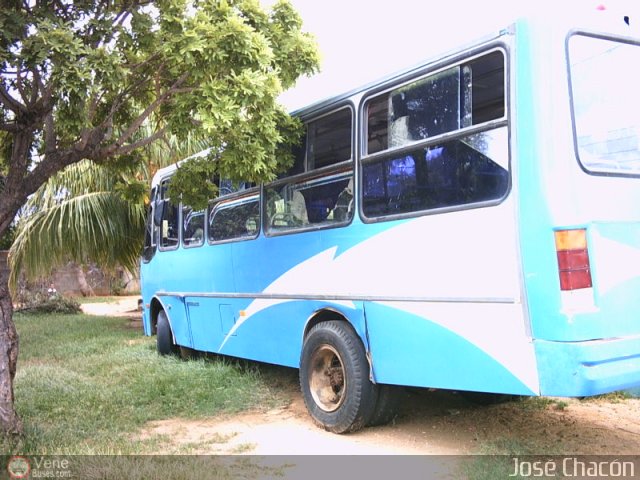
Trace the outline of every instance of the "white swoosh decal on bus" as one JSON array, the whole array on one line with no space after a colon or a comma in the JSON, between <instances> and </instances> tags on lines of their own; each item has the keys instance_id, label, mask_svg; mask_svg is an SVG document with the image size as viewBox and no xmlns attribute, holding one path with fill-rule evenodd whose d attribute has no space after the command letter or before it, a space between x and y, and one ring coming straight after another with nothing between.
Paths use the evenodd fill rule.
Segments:
<instances>
[{"instance_id":1,"label":"white swoosh decal on bus","mask_svg":"<svg viewBox=\"0 0 640 480\"><path fill-rule=\"evenodd\" d=\"M232 335L252 316L264 310L305 295L319 295L347 297L410 298L449 298L452 303L403 302L401 308L442 326L472 343L503 365L534 392L539 391L533 347L524 329L520 299L516 244L512 235L513 217L509 206L504 204L500 207L483 210L454 212L445 215L421 217L407 221L367 239L336 256L338 246L333 246L307 259L284 273L264 290L265 294L291 295L291 299L257 299L252 302L221 343L220 351ZM500 330L493 330L495 320L486 320L473 314L479 303L468 303L476 299L480 302L489 298L513 299L511 308L501 310L490 303L485 304L500 311ZM352 302L334 301L350 308L356 308ZM467 299L467 304L455 303L456 298ZM398 309L397 301L389 304Z\"/></svg>"},{"instance_id":2,"label":"white swoosh decal on bus","mask_svg":"<svg viewBox=\"0 0 640 480\"><path fill-rule=\"evenodd\" d=\"M415 315L438 325L467 340L503 366L533 392L539 394L539 378L533 342L526 333L521 304L504 305L496 304L473 304L390 302L377 302L383 305Z\"/></svg>"},{"instance_id":3,"label":"white swoosh decal on bus","mask_svg":"<svg viewBox=\"0 0 640 480\"><path fill-rule=\"evenodd\" d=\"M335 254L338 246L334 246L308 259L292 268L269 285L262 293L267 294L281 294L285 292L300 292L300 286L306 284L310 286L315 295L320 295L326 293L321 290L321 285L327 282L317 281L323 275L332 273L335 262ZM269 299L262 298L253 300L227 334L219 349L220 352L231 336L235 334L239 327L256 314L264 310L279 304L296 300L295 298L287 299ZM331 303L355 310L355 304L350 301L344 301L332 300ZM293 297L302 295L295 293ZM316 280L315 284L312 279Z\"/></svg>"},{"instance_id":4,"label":"white swoosh decal on bus","mask_svg":"<svg viewBox=\"0 0 640 480\"><path fill-rule=\"evenodd\" d=\"M595 229L593 235L595 262L594 273L600 294L604 295L619 286L627 282L637 278L640 271L640 249L636 247L605 237Z\"/></svg>"}]
</instances>

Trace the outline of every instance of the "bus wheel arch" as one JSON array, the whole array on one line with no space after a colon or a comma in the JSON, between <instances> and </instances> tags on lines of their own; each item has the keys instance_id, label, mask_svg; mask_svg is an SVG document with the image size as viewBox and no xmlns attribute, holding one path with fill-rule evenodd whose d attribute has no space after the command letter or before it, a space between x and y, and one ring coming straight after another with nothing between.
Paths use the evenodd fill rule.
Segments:
<instances>
[{"instance_id":1,"label":"bus wheel arch","mask_svg":"<svg viewBox=\"0 0 640 480\"><path fill-rule=\"evenodd\" d=\"M364 346L359 336L349 322L334 318L330 320L315 321L306 332L300 360L300 383L303 397L306 407L314 421L326 430L336 433L345 433L355 431L367 425L373 416L378 396L377 387L370 379L369 364Z\"/></svg>"},{"instance_id":2,"label":"bus wheel arch","mask_svg":"<svg viewBox=\"0 0 640 480\"><path fill-rule=\"evenodd\" d=\"M164 311L164 307L158 299L159 298L155 297L151 299L150 308L150 320L151 334L153 335L157 334L157 330L158 316L160 312Z\"/></svg>"},{"instance_id":3,"label":"bus wheel arch","mask_svg":"<svg viewBox=\"0 0 640 480\"><path fill-rule=\"evenodd\" d=\"M350 324L349 320L341 313L339 311L325 308L321 310L316 311L308 320L305 326L303 334L303 342L306 338L313 327L322 322L335 321L342 321Z\"/></svg>"},{"instance_id":4,"label":"bus wheel arch","mask_svg":"<svg viewBox=\"0 0 640 480\"><path fill-rule=\"evenodd\" d=\"M156 328L157 332L156 337L156 345L158 354L163 356L168 355L176 355L180 353L180 347L175 343L171 326L165 311L161 310L158 314Z\"/></svg>"},{"instance_id":5,"label":"bus wheel arch","mask_svg":"<svg viewBox=\"0 0 640 480\"><path fill-rule=\"evenodd\" d=\"M370 378L375 382L374 367L372 363L372 359L369 353L368 337L366 333L360 333L352 321L344 314L338 310L331 308L324 308L315 312L310 316L305 325L302 338L303 344L306 339L311 329L320 323L331 321L340 321L346 323L355 333L360 339L367 353L366 357L369 364L369 370Z\"/></svg>"},{"instance_id":6,"label":"bus wheel arch","mask_svg":"<svg viewBox=\"0 0 640 480\"><path fill-rule=\"evenodd\" d=\"M179 346L175 343L173 333L169 319L164 307L158 298L154 297L151 302L150 309L151 332L156 335L156 349L159 355L177 355L180 351Z\"/></svg>"}]
</instances>

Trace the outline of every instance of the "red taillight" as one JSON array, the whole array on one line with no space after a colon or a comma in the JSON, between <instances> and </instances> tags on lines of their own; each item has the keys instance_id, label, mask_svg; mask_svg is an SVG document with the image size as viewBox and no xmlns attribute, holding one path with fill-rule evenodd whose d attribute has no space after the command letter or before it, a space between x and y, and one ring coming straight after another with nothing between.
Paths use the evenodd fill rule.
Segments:
<instances>
[{"instance_id":1,"label":"red taillight","mask_svg":"<svg viewBox=\"0 0 640 480\"><path fill-rule=\"evenodd\" d=\"M576 230L564 230L555 232L555 238L561 289L563 291L580 289L592 287L592 282L587 244L586 229L578 229Z\"/></svg>"}]
</instances>

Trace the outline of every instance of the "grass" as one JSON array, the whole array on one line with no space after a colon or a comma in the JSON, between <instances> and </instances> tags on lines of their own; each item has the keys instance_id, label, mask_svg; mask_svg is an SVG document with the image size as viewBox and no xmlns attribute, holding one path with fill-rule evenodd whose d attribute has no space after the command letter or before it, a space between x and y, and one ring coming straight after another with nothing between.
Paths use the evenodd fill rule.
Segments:
<instances>
[{"instance_id":1,"label":"grass","mask_svg":"<svg viewBox=\"0 0 640 480\"><path fill-rule=\"evenodd\" d=\"M182 418L209 417L256 407L269 408L281 404L282 398L268 387L269 383L257 367L219 358L184 361L174 357L159 357L155 350L155 339L142 336L141 331L127 327L127 320L79 315L37 315L17 314L16 323L21 339L18 369L15 384L16 406L25 426L25 435L17 441L3 440L2 449L4 453L71 455L158 453L158 439L137 439L135 434L149 421L178 417Z\"/></svg>"},{"instance_id":2,"label":"grass","mask_svg":"<svg viewBox=\"0 0 640 480\"><path fill-rule=\"evenodd\" d=\"M610 393L582 398L582 402L599 401L606 401L612 403L621 403L633 397L633 395L628 391L618 391Z\"/></svg>"}]
</instances>

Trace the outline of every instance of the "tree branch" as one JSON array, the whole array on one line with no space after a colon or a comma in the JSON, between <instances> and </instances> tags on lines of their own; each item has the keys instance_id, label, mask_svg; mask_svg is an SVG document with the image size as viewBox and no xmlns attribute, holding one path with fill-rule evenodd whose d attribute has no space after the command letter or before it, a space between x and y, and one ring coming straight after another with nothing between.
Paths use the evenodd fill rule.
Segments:
<instances>
[{"instance_id":1,"label":"tree branch","mask_svg":"<svg viewBox=\"0 0 640 480\"><path fill-rule=\"evenodd\" d=\"M142 124L149 116L155 110L169 99L169 98L177 93L182 93L192 89L183 89L179 87L185 82L188 77L189 73L186 72L180 76L169 89L162 94L143 111L138 117L120 137L114 144L118 147L122 146L139 128Z\"/></svg>"},{"instance_id":2,"label":"tree branch","mask_svg":"<svg viewBox=\"0 0 640 480\"><path fill-rule=\"evenodd\" d=\"M50 154L56 150L57 144L57 138L55 130L54 120L53 115L53 111L49 111L46 116L44 122L45 149L45 155Z\"/></svg>"},{"instance_id":3,"label":"tree branch","mask_svg":"<svg viewBox=\"0 0 640 480\"><path fill-rule=\"evenodd\" d=\"M27 110L25 106L11 96L6 89L4 85L0 82L0 102L5 105L5 107L11 110L16 114L26 112Z\"/></svg>"},{"instance_id":4,"label":"tree branch","mask_svg":"<svg viewBox=\"0 0 640 480\"><path fill-rule=\"evenodd\" d=\"M99 102L103 95L96 93L89 98L89 104L87 110L87 119L89 124L93 123Z\"/></svg>"},{"instance_id":5,"label":"tree branch","mask_svg":"<svg viewBox=\"0 0 640 480\"><path fill-rule=\"evenodd\" d=\"M16 123L0 123L0 129L1 131L5 131L11 133L16 133L20 130L19 129Z\"/></svg>"},{"instance_id":6,"label":"tree branch","mask_svg":"<svg viewBox=\"0 0 640 480\"><path fill-rule=\"evenodd\" d=\"M34 66L31 70L33 77L33 85L32 89L30 102L32 105L35 104L38 98L38 93L41 89L44 97L44 85L41 78L40 73L36 67Z\"/></svg>"},{"instance_id":7,"label":"tree branch","mask_svg":"<svg viewBox=\"0 0 640 480\"><path fill-rule=\"evenodd\" d=\"M17 64L16 73L16 86L21 98L26 105L27 102L27 97L25 93L24 87L22 79L22 71L20 62L18 60Z\"/></svg>"},{"instance_id":8,"label":"tree branch","mask_svg":"<svg viewBox=\"0 0 640 480\"><path fill-rule=\"evenodd\" d=\"M135 150L150 144L163 137L167 130L167 127L163 127L150 136L127 145L119 146L116 143L98 151L96 158L91 159L97 162L102 158L117 155L124 155L130 153Z\"/></svg>"},{"instance_id":9,"label":"tree branch","mask_svg":"<svg viewBox=\"0 0 640 480\"><path fill-rule=\"evenodd\" d=\"M49 154L45 154L44 159L31 171L25 176L22 182L22 188L26 195L25 200L27 196L32 194L52 176L66 167L87 157L84 151L75 151L72 149L61 151L56 151Z\"/></svg>"},{"instance_id":10,"label":"tree branch","mask_svg":"<svg viewBox=\"0 0 640 480\"><path fill-rule=\"evenodd\" d=\"M108 44L115 36L118 32L118 29L123 25L126 20L131 14L128 9L134 7L132 5L125 5L112 22L112 26L110 30L110 35L106 36L102 39L98 38L92 46L95 49L99 48L102 45Z\"/></svg>"}]
</instances>

